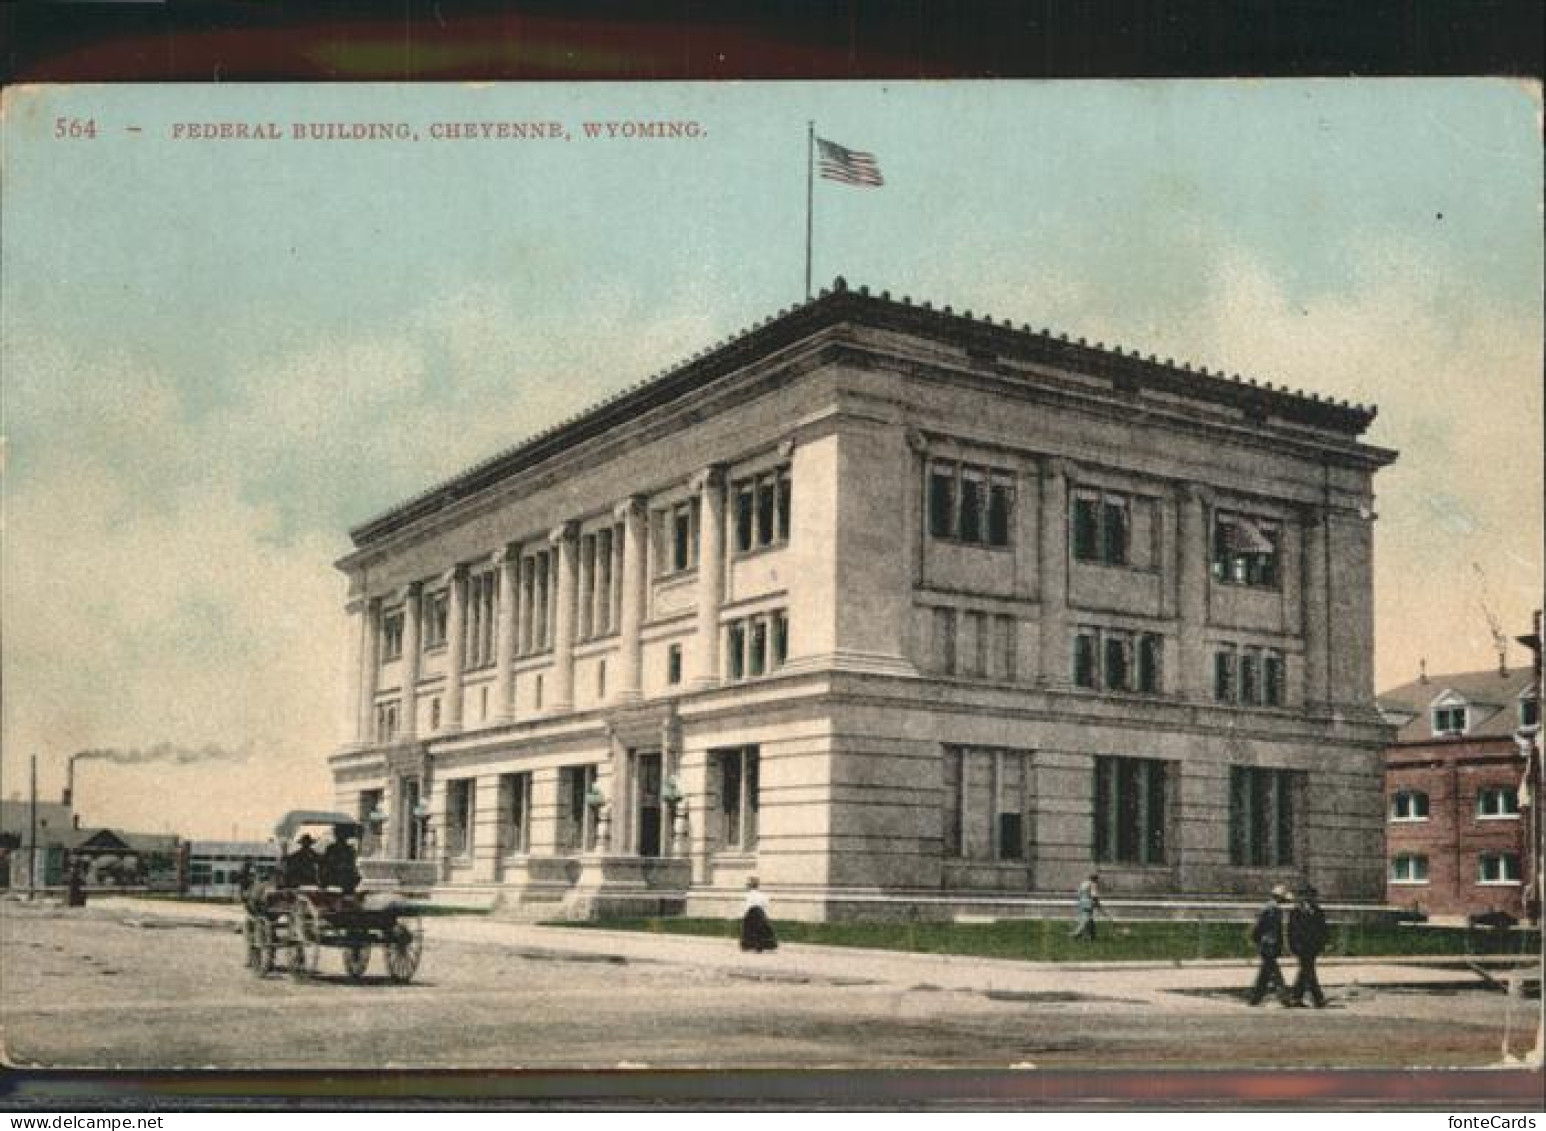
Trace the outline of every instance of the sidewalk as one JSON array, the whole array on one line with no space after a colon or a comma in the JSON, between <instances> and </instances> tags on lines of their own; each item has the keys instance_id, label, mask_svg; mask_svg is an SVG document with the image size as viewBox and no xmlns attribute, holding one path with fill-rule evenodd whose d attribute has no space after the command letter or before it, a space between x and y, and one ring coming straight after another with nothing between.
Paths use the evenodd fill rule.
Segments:
<instances>
[{"instance_id":1,"label":"sidewalk","mask_svg":"<svg viewBox=\"0 0 1546 1131\"><path fill-rule=\"evenodd\" d=\"M787 943L771 954L746 954L728 937L719 938L586 928L545 927L478 916L434 916L423 920L430 954L437 939L499 949L516 956L555 960L676 965L713 970L734 978L794 984L875 985L1022 995L1071 995L1149 1001L1165 998L1173 1007L1176 992L1201 993L1193 1005L1235 1008L1238 1002L1223 992L1243 989L1251 983L1255 962L1248 958L1177 962L1068 962L1052 963ZM1345 991L1479 985L1482 981L1466 967L1464 957L1323 958L1318 967L1323 985ZM94 899L83 913L168 926L199 926L236 932L245 914L239 906L114 897ZM1522 965L1516 960L1489 960L1488 965L1499 973Z\"/></svg>"}]
</instances>

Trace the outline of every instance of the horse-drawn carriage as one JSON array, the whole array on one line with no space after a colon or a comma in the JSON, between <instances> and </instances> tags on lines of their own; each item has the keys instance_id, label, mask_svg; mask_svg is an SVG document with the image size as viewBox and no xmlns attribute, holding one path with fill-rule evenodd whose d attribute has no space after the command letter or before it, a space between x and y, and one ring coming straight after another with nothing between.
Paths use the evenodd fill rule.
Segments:
<instances>
[{"instance_id":1,"label":"horse-drawn carriage","mask_svg":"<svg viewBox=\"0 0 1546 1131\"><path fill-rule=\"evenodd\" d=\"M252 886L242 895L247 912L243 927L247 967L259 978L285 965L293 978L304 981L317 973L323 948L342 949L345 972L356 981L365 976L373 947L381 947L388 976L395 982L409 982L419 966L423 945L423 924L411 905L388 893L359 893L351 850L338 849L359 832L357 822L342 814L299 810L286 815L274 831L282 852L275 878ZM304 827L332 829L335 842L324 859L310 852L311 834L301 834L299 851L292 855L289 844ZM321 868L310 861L323 860ZM344 854L341 862L335 848Z\"/></svg>"}]
</instances>

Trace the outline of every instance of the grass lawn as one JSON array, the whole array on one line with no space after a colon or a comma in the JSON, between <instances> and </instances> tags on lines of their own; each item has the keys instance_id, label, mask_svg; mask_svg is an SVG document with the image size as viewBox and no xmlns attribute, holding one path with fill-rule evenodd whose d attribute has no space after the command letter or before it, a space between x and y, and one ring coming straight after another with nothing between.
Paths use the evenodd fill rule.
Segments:
<instances>
[{"instance_id":1,"label":"grass lawn","mask_svg":"<svg viewBox=\"0 0 1546 1131\"><path fill-rule=\"evenodd\" d=\"M1099 938L1091 944L1071 938L1072 921L1043 919L969 923L828 923L778 922L775 927L782 941L891 950L1044 961L1099 960L1182 960L1254 957L1245 922L1099 922ZM1523 955L1540 953L1540 931L1469 931L1462 928L1334 925L1326 956L1445 955ZM721 919L635 918L545 925L737 938L740 923Z\"/></svg>"}]
</instances>

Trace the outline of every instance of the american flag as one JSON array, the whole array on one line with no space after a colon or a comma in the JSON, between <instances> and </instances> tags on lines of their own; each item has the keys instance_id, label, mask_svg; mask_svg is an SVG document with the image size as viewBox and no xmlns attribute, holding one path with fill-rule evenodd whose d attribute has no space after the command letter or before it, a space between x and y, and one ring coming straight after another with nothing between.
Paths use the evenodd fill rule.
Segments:
<instances>
[{"instance_id":1,"label":"american flag","mask_svg":"<svg viewBox=\"0 0 1546 1131\"><path fill-rule=\"evenodd\" d=\"M872 154L853 150L819 137L816 141L819 151L819 169L822 177L851 185L865 187L879 187L884 183L875 158Z\"/></svg>"}]
</instances>

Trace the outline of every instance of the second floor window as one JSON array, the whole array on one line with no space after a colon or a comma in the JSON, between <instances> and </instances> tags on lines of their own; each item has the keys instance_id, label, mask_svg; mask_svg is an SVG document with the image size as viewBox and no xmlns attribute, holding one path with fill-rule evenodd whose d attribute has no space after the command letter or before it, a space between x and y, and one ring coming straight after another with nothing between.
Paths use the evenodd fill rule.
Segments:
<instances>
[{"instance_id":1,"label":"second floor window","mask_svg":"<svg viewBox=\"0 0 1546 1131\"><path fill-rule=\"evenodd\" d=\"M1429 876L1429 862L1426 856L1418 854L1401 854L1392 858L1389 867L1389 879L1391 883L1427 883Z\"/></svg>"},{"instance_id":2,"label":"second floor window","mask_svg":"<svg viewBox=\"0 0 1546 1131\"><path fill-rule=\"evenodd\" d=\"M1275 520L1219 511L1215 516L1212 537L1212 571L1215 579L1230 584L1276 589L1279 583L1279 547L1281 527Z\"/></svg>"},{"instance_id":3,"label":"second floor window","mask_svg":"<svg viewBox=\"0 0 1546 1131\"><path fill-rule=\"evenodd\" d=\"M697 499L688 499L656 512L657 541L656 546L657 575L666 576L695 568L698 562L699 544L699 503Z\"/></svg>"},{"instance_id":4,"label":"second floor window","mask_svg":"<svg viewBox=\"0 0 1546 1131\"><path fill-rule=\"evenodd\" d=\"M1007 470L943 460L931 460L929 466L927 517L930 536L935 539L996 548L1008 547L1010 543L1014 496L1014 475Z\"/></svg>"},{"instance_id":5,"label":"second floor window","mask_svg":"<svg viewBox=\"0 0 1546 1131\"><path fill-rule=\"evenodd\" d=\"M1162 638L1156 634L1088 626L1079 628L1075 637L1074 664L1074 684L1078 687L1095 690L1120 691L1154 694L1160 692Z\"/></svg>"},{"instance_id":6,"label":"second floor window","mask_svg":"<svg viewBox=\"0 0 1546 1131\"><path fill-rule=\"evenodd\" d=\"M1478 789L1476 810L1477 816L1484 819L1517 818L1519 811L1517 790L1511 786L1495 786Z\"/></svg>"},{"instance_id":7,"label":"second floor window","mask_svg":"<svg viewBox=\"0 0 1546 1131\"><path fill-rule=\"evenodd\" d=\"M422 648L426 651L444 646L446 642L448 620L449 594L445 589L425 596L422 608Z\"/></svg>"},{"instance_id":8,"label":"second floor window","mask_svg":"<svg viewBox=\"0 0 1546 1131\"><path fill-rule=\"evenodd\" d=\"M729 680L736 681L761 676L782 667L787 659L788 649L788 619L785 610L776 610L769 613L738 619L729 623L726 630L726 664Z\"/></svg>"},{"instance_id":9,"label":"second floor window","mask_svg":"<svg viewBox=\"0 0 1546 1131\"><path fill-rule=\"evenodd\" d=\"M1213 670L1214 701L1254 706L1283 706L1285 690L1285 662L1283 652L1273 649L1226 645L1215 648Z\"/></svg>"},{"instance_id":10,"label":"second floor window","mask_svg":"<svg viewBox=\"0 0 1546 1131\"><path fill-rule=\"evenodd\" d=\"M1521 856L1516 853L1483 853L1478 858L1478 884L1518 884L1521 879Z\"/></svg>"},{"instance_id":11,"label":"second floor window","mask_svg":"<svg viewBox=\"0 0 1546 1131\"><path fill-rule=\"evenodd\" d=\"M471 575L467 581L467 608L464 631L464 646L465 666L469 669L485 667L495 663L496 613L498 594L498 574L492 570Z\"/></svg>"},{"instance_id":12,"label":"second floor window","mask_svg":"<svg viewBox=\"0 0 1546 1131\"><path fill-rule=\"evenodd\" d=\"M1422 821L1429 819L1429 797L1425 792L1413 790L1402 790L1392 795L1390 805L1390 820L1395 821Z\"/></svg>"},{"instance_id":13,"label":"second floor window","mask_svg":"<svg viewBox=\"0 0 1546 1131\"><path fill-rule=\"evenodd\" d=\"M737 481L733 485L735 549L738 554L788 543L791 518L791 480L789 466L785 466Z\"/></svg>"},{"instance_id":14,"label":"second floor window","mask_svg":"<svg viewBox=\"0 0 1546 1131\"><path fill-rule=\"evenodd\" d=\"M378 704L376 710L376 731L377 741L383 743L393 741L399 733L399 704L395 701L387 703Z\"/></svg>"},{"instance_id":15,"label":"second floor window","mask_svg":"<svg viewBox=\"0 0 1546 1131\"><path fill-rule=\"evenodd\" d=\"M399 659L402 655L403 645L404 613L400 610L383 615L381 626L381 659L383 663Z\"/></svg>"},{"instance_id":16,"label":"second floor window","mask_svg":"<svg viewBox=\"0 0 1546 1131\"><path fill-rule=\"evenodd\" d=\"M1128 495L1077 488L1073 493L1073 521L1072 536L1074 557L1080 561L1109 565L1128 565L1130 558L1132 506Z\"/></svg>"},{"instance_id":17,"label":"second floor window","mask_svg":"<svg viewBox=\"0 0 1546 1131\"><path fill-rule=\"evenodd\" d=\"M544 550L524 557L522 563L520 632L520 653L527 654L544 651L551 646L551 619L549 595L551 586L552 560L554 556L550 551Z\"/></svg>"}]
</instances>

